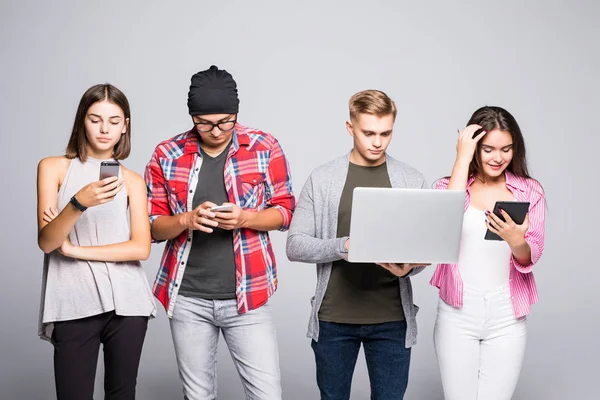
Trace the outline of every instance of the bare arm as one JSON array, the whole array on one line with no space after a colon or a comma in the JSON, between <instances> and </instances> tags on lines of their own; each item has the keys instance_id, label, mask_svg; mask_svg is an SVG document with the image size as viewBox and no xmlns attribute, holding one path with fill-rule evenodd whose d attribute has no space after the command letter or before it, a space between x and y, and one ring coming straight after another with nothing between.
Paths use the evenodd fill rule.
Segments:
<instances>
[{"instance_id":1,"label":"bare arm","mask_svg":"<svg viewBox=\"0 0 600 400\"><path fill-rule=\"evenodd\" d=\"M44 211L51 208L57 208L58 194L60 183L66 173L70 161L64 157L50 157L42 160L38 163L37 182L37 209L38 231L38 245L44 253L49 253L59 248L68 236L77 221L83 213L70 204L50 222L44 219Z\"/></svg>"},{"instance_id":2,"label":"bare arm","mask_svg":"<svg viewBox=\"0 0 600 400\"><path fill-rule=\"evenodd\" d=\"M278 210L273 208L269 208L258 212L246 211L247 218L245 224L242 226L245 228L251 229L259 231L269 231L276 230L281 228L283 223L283 218L281 214Z\"/></svg>"},{"instance_id":3,"label":"bare arm","mask_svg":"<svg viewBox=\"0 0 600 400\"><path fill-rule=\"evenodd\" d=\"M472 137L476 131L482 127L479 125L468 125L463 131L459 132L459 136L457 146L457 156L447 188L449 190L465 190L467 186L467 182L469 177L469 166L476 150L477 142L487 133L484 131L480 133L474 138Z\"/></svg>"},{"instance_id":4,"label":"bare arm","mask_svg":"<svg viewBox=\"0 0 600 400\"><path fill-rule=\"evenodd\" d=\"M183 231L187 229L183 221L184 214L178 214L173 216L158 216L154 221L151 226L151 230L152 236L155 240L159 241L170 240L175 238L180 235Z\"/></svg>"},{"instance_id":5,"label":"bare arm","mask_svg":"<svg viewBox=\"0 0 600 400\"><path fill-rule=\"evenodd\" d=\"M531 249L529 244L524 239L521 241L516 243L511 246L512 254L516 261L521 265L532 265Z\"/></svg>"},{"instance_id":6,"label":"bare arm","mask_svg":"<svg viewBox=\"0 0 600 400\"><path fill-rule=\"evenodd\" d=\"M284 221L281 212L275 208L269 208L261 211L245 210L233 203L223 203L232 205L233 209L232 212L215 212L215 220L219 225L220 228L229 230L242 228L251 229L258 231L270 231L280 229L282 226Z\"/></svg>"}]
</instances>

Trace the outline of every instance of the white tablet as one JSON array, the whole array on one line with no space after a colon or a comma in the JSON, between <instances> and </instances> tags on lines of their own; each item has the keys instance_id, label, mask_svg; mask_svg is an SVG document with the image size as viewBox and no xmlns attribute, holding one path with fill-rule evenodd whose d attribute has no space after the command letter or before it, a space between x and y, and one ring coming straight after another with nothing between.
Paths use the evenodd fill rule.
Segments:
<instances>
[{"instance_id":1,"label":"white tablet","mask_svg":"<svg viewBox=\"0 0 600 400\"><path fill-rule=\"evenodd\" d=\"M396 188L359 188L354 189L352 207L348 261L353 262L395 262L418 263L455 263L458 261L466 192L462 190L404 189Z\"/></svg>"}]
</instances>

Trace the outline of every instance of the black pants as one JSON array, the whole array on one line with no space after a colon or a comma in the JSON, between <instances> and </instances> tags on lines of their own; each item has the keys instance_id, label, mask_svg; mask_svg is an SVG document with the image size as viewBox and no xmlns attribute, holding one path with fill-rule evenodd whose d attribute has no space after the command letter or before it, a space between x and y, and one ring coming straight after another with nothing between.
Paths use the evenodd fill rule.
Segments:
<instances>
[{"instance_id":1,"label":"black pants","mask_svg":"<svg viewBox=\"0 0 600 400\"><path fill-rule=\"evenodd\" d=\"M54 346L54 361L55 381L58 400L93 400L94 386L100 344L103 344L105 370L104 388L106 400L134 400L137 376L143 343L147 328L148 318L139 316L119 316L114 311L90 317L55 323L52 338Z\"/></svg>"}]
</instances>

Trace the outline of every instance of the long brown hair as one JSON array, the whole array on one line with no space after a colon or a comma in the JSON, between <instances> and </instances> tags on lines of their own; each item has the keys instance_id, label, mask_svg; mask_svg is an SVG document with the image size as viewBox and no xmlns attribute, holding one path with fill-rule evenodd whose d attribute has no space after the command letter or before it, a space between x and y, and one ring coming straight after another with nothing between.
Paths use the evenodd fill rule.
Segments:
<instances>
[{"instance_id":1,"label":"long brown hair","mask_svg":"<svg viewBox=\"0 0 600 400\"><path fill-rule=\"evenodd\" d=\"M506 110L500 107L494 106L484 106L475 111L469 120L467 125L475 124L480 125L487 133L495 129L509 132L513 141L513 156L511 161L506 169L518 177L531 178L529 174L526 159L526 151L523 136L519 126L514 117ZM469 166L469 175L477 176L482 172L481 151L482 139L478 142L475 154Z\"/></svg>"},{"instance_id":2,"label":"long brown hair","mask_svg":"<svg viewBox=\"0 0 600 400\"><path fill-rule=\"evenodd\" d=\"M121 160L125 159L129 156L131 149L131 129L130 108L128 100L122 91L110 84L100 84L90 87L83 95L79 103L74 122L71 135L66 150L66 157L72 159L77 157L84 163L87 158L87 148L88 142L85 129L85 118L90 107L97 102L106 100L116 105L121 108L124 114L126 127L126 132L121 137L115 146L113 152L113 157L117 160Z\"/></svg>"}]
</instances>

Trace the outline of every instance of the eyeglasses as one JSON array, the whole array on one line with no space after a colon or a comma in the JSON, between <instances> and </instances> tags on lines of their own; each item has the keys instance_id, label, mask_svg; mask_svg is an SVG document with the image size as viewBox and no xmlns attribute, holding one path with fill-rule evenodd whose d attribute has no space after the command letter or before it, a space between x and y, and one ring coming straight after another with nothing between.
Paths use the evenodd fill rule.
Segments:
<instances>
[{"instance_id":1,"label":"eyeglasses","mask_svg":"<svg viewBox=\"0 0 600 400\"><path fill-rule=\"evenodd\" d=\"M235 118L234 120L218 122L219 123L213 123L205 121L199 122L194 122L195 128L200 132L211 132L215 126L219 128L219 130L224 131L228 131L232 130L235 126L237 120Z\"/></svg>"}]
</instances>

